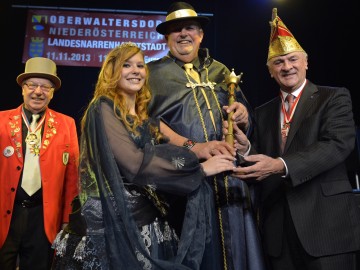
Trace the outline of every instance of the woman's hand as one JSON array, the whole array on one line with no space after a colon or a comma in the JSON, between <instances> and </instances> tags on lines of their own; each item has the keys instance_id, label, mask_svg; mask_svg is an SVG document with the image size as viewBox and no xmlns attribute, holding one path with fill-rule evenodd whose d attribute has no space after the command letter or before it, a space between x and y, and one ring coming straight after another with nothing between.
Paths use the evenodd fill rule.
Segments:
<instances>
[{"instance_id":1,"label":"woman's hand","mask_svg":"<svg viewBox=\"0 0 360 270\"><path fill-rule=\"evenodd\" d=\"M209 176L217 174L223 172L228 171L232 171L236 168L234 164L235 158L231 156L227 155L220 154L215 156L214 156L205 161L201 163L201 165L206 176Z\"/></svg>"}]
</instances>

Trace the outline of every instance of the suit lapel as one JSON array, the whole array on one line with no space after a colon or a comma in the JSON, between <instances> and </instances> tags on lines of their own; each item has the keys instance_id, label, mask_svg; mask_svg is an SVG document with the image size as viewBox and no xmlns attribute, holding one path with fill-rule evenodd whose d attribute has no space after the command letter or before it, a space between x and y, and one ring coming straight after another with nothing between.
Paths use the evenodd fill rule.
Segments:
<instances>
[{"instance_id":1,"label":"suit lapel","mask_svg":"<svg viewBox=\"0 0 360 270\"><path fill-rule=\"evenodd\" d=\"M59 123L57 118L57 114L53 110L47 109L46 114L46 118L45 118L43 135L41 145L42 143L40 155L43 155L46 151L53 141L58 131Z\"/></svg>"},{"instance_id":2,"label":"suit lapel","mask_svg":"<svg viewBox=\"0 0 360 270\"><path fill-rule=\"evenodd\" d=\"M286 152L294 137L300 127L310 108L314 103L315 102L314 93L318 91L316 86L309 81L308 80L304 88L295 112L293 118L286 143L285 147L284 152Z\"/></svg>"},{"instance_id":3,"label":"suit lapel","mask_svg":"<svg viewBox=\"0 0 360 270\"><path fill-rule=\"evenodd\" d=\"M272 109L272 114L273 114L272 118L274 122L272 123L276 123L277 128L276 129L272 128L270 130L275 134L272 134L272 138L274 138L274 143L273 141L275 155L280 155L280 146L282 142L281 131L281 127L282 123L280 123L280 116L279 112L281 111L281 98L279 97L277 98L276 107ZM271 125L270 121L269 124Z\"/></svg>"},{"instance_id":4,"label":"suit lapel","mask_svg":"<svg viewBox=\"0 0 360 270\"><path fill-rule=\"evenodd\" d=\"M9 135L11 143L10 149L12 148L14 149L14 153L20 161L21 162L23 162L23 158L22 137L22 120L21 111L22 105L20 105L17 109L13 111L13 113L9 115L9 120L6 126L7 126L7 134Z\"/></svg>"},{"instance_id":5,"label":"suit lapel","mask_svg":"<svg viewBox=\"0 0 360 270\"><path fill-rule=\"evenodd\" d=\"M266 132L266 135L262 134L259 134L260 138L262 138L262 145L266 146L266 153L271 153L271 155L280 155L281 133L280 117L281 105L281 101L280 97L273 99L267 108L266 106L266 111L264 115L266 115L266 120L262 119L261 123L258 124L263 126L265 128L261 128L262 132ZM273 128L275 124L276 128ZM273 138L270 141L269 138Z\"/></svg>"}]
</instances>

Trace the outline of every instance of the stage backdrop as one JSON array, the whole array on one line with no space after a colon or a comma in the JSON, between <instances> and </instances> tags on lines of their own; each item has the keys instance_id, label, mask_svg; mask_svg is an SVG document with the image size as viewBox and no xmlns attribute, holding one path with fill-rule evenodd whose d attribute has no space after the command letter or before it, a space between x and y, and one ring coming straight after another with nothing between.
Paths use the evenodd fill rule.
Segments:
<instances>
[{"instance_id":1,"label":"stage backdrop","mask_svg":"<svg viewBox=\"0 0 360 270\"><path fill-rule=\"evenodd\" d=\"M28 12L22 62L32 57L46 57L55 61L57 65L72 66L79 66L100 67L108 51L124 42L133 41L145 52L145 63L163 57L167 52L166 42L163 35L157 33L155 29L158 24L165 20L165 15L138 15L126 14L94 13L71 11L63 11L30 9Z\"/></svg>"}]
</instances>

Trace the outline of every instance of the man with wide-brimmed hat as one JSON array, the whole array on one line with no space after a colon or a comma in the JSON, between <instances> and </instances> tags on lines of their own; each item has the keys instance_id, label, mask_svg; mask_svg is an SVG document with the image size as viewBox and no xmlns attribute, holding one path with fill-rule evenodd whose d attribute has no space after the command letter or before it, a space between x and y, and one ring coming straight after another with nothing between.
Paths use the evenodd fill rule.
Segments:
<instances>
[{"instance_id":1,"label":"man with wide-brimmed hat","mask_svg":"<svg viewBox=\"0 0 360 270\"><path fill-rule=\"evenodd\" d=\"M0 112L0 148L2 153L0 157L0 210L1 214L0 231L0 270L14 270L18 259L19 269L50 269L53 256L51 245L61 227L68 222L68 218L71 211L71 202L78 192L78 163L79 151L77 131L74 119L51 109L48 106L54 94L61 86L61 81L56 72L56 64L51 59L40 57L34 57L26 61L25 72L20 74L16 80L22 91L23 103L17 108Z\"/></svg>"},{"instance_id":2,"label":"man with wide-brimmed hat","mask_svg":"<svg viewBox=\"0 0 360 270\"><path fill-rule=\"evenodd\" d=\"M345 161L355 147L355 131L350 94L347 88L315 85L306 78L308 66L308 58L307 54L277 14L277 9L274 9L271 24L271 31L267 63L270 74L276 81L280 88L279 95L255 110L256 120L255 135L252 141L252 146L260 155L251 155L246 158L249 162L255 162L255 165L237 169L241 179L261 181L261 202L262 210L260 216L265 251L269 259L271 270L319 270L360 269L356 262L356 254L360 249L360 212L347 173Z\"/></svg>"},{"instance_id":3,"label":"man with wide-brimmed hat","mask_svg":"<svg viewBox=\"0 0 360 270\"><path fill-rule=\"evenodd\" d=\"M251 119L248 112L250 107L239 87L237 87L235 102L230 107L228 101L229 95L225 77L231 73L226 66L210 57L208 50L200 47L204 37L204 29L210 22L209 18L198 14L192 5L185 2L174 2L168 9L166 20L155 27L158 32L164 35L170 50L168 55L156 61L148 63L150 74L149 80L152 91L152 99L149 110L150 115L161 118L169 127L181 136L175 137L169 135L171 142L188 148L195 152L200 159L205 159L218 154L235 154L234 149L223 140L222 130L223 120L227 120L227 113L233 112L232 120L246 133L251 134ZM221 174L206 179L213 189L215 202L214 213L214 230L208 246L213 248L213 252L205 253L204 263L210 258L211 263L203 268L208 269L242 270L253 264L253 269L262 270L262 262L261 249L251 207L248 187L245 183L226 174ZM178 217L181 217L181 207L171 212ZM178 218L175 222L179 225L181 231L182 220ZM247 260L251 257L256 259ZM212 262L217 259L217 263Z\"/></svg>"}]
</instances>

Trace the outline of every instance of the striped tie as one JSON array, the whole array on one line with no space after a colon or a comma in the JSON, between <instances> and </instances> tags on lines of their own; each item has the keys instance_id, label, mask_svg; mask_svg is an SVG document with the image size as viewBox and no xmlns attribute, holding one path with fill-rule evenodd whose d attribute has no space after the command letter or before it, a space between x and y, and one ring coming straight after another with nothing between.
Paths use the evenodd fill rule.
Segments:
<instances>
[{"instance_id":1,"label":"striped tie","mask_svg":"<svg viewBox=\"0 0 360 270\"><path fill-rule=\"evenodd\" d=\"M288 114L290 112L295 100L295 96L291 94L288 94L285 99L285 100L287 104L286 110L286 114ZM281 149L281 153L283 153L283 151L284 151L287 138L287 134L286 136L282 136ZM289 118L289 115L288 116Z\"/></svg>"},{"instance_id":2,"label":"striped tie","mask_svg":"<svg viewBox=\"0 0 360 270\"><path fill-rule=\"evenodd\" d=\"M293 106L295 98L295 96L291 94L288 94L285 99L288 104L287 108L287 112L289 112L291 107Z\"/></svg>"}]
</instances>

